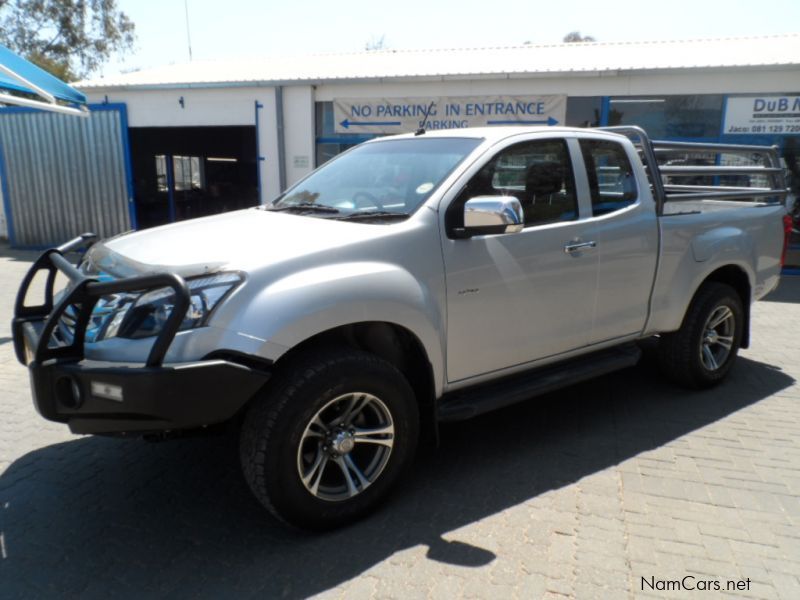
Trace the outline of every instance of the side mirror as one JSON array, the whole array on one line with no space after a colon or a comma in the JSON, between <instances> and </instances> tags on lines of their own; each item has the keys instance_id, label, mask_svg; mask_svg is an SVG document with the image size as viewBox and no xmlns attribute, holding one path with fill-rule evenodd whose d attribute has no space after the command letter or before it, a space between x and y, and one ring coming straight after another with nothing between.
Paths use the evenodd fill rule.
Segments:
<instances>
[{"instance_id":1,"label":"side mirror","mask_svg":"<svg viewBox=\"0 0 800 600\"><path fill-rule=\"evenodd\" d=\"M462 235L466 237L473 235L484 235L508 233L516 233L522 231L524 224L523 210L521 204L515 196L479 196L466 201L464 208L464 227Z\"/></svg>"}]
</instances>

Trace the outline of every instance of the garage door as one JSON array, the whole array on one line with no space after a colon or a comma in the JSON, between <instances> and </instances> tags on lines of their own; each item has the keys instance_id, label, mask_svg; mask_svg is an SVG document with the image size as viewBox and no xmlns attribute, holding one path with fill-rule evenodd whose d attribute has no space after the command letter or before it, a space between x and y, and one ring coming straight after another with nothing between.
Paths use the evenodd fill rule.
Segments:
<instances>
[{"instance_id":1,"label":"garage door","mask_svg":"<svg viewBox=\"0 0 800 600\"><path fill-rule=\"evenodd\" d=\"M128 158L127 119L124 104L91 106L88 118L9 107L0 109L0 173L10 243L16 247L41 247L59 244L83 232L92 231L104 238L136 227Z\"/></svg>"}]
</instances>

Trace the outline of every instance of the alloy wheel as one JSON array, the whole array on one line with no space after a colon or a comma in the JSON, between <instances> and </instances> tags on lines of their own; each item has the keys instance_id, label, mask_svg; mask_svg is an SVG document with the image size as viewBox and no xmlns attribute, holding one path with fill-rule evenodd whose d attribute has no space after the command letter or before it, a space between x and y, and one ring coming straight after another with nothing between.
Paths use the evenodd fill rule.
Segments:
<instances>
[{"instance_id":1,"label":"alloy wheel","mask_svg":"<svg viewBox=\"0 0 800 600\"><path fill-rule=\"evenodd\" d=\"M709 316L703 329L700 347L700 356L703 366L710 371L715 371L724 365L730 354L733 346L736 320L733 311L726 305L720 305L713 310Z\"/></svg>"},{"instance_id":2,"label":"alloy wheel","mask_svg":"<svg viewBox=\"0 0 800 600\"><path fill-rule=\"evenodd\" d=\"M395 437L394 426L391 414L384 402L374 395L362 392L353 392L336 397L316 412L305 428L298 447L297 460L298 475L306 489L317 498L328 501L341 501L350 499L361 493L377 480L387 464L392 451Z\"/></svg>"}]
</instances>

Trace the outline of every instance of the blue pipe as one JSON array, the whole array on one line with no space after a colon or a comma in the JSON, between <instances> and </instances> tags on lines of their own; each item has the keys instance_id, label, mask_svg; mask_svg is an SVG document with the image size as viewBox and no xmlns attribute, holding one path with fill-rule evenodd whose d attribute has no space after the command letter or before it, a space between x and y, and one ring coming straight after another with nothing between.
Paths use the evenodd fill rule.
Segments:
<instances>
[{"instance_id":1,"label":"blue pipe","mask_svg":"<svg viewBox=\"0 0 800 600\"><path fill-rule=\"evenodd\" d=\"M258 186L258 197L260 206L264 204L262 186L261 162L265 161L265 157L261 156L260 151L260 137L259 110L263 109L263 105L257 100L254 101L255 125L256 149L256 162Z\"/></svg>"},{"instance_id":2,"label":"blue pipe","mask_svg":"<svg viewBox=\"0 0 800 600\"><path fill-rule=\"evenodd\" d=\"M174 223L176 219L176 210L174 194L175 189L174 168L173 155L169 154L165 156L166 164L167 185L169 222Z\"/></svg>"}]
</instances>

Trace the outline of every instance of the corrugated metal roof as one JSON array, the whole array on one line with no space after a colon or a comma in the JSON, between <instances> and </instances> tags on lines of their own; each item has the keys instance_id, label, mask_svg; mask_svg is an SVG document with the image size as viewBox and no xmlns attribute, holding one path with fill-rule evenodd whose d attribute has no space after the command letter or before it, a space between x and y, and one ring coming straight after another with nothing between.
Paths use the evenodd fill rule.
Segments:
<instances>
[{"instance_id":1,"label":"corrugated metal roof","mask_svg":"<svg viewBox=\"0 0 800 600\"><path fill-rule=\"evenodd\" d=\"M519 76L601 72L800 65L800 34L769 36L641 42L613 42L554 44L537 44L503 47L413 50L389 50L365 52L196 62L171 65L76 83L80 89L190 86L316 82L345 80L409 78L466 78L472 76Z\"/></svg>"}]
</instances>

